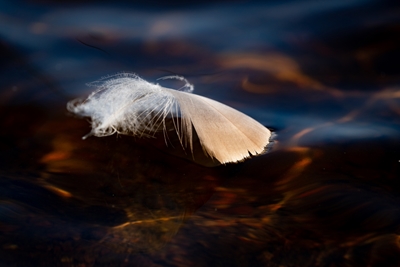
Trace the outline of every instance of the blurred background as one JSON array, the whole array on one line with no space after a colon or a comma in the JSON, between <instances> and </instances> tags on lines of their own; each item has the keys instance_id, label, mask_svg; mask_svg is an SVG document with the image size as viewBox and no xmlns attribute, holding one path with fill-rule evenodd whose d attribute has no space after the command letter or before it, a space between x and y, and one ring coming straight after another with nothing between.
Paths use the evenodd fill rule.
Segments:
<instances>
[{"instance_id":1,"label":"blurred background","mask_svg":"<svg viewBox=\"0 0 400 267\"><path fill-rule=\"evenodd\" d=\"M310 1L201 1L196 2L122 1L0 1L0 266L400 266L400 176L400 5L395 1L360 0ZM85 84L119 72L133 72L152 83L162 76L174 74L183 76L194 85L195 93L220 101L249 115L276 133L277 137L271 152L242 163L208 168L159 148L163 140L143 140L127 136L81 139L90 129L89 121L67 114L66 103L74 98L88 95L93 89Z\"/></svg>"}]
</instances>

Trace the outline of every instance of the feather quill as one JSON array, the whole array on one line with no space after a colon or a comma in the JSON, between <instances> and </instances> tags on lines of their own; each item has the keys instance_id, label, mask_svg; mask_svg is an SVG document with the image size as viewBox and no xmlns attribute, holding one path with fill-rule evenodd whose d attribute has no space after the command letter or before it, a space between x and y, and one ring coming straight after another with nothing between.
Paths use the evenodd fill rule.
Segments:
<instances>
[{"instance_id":1,"label":"feather quill","mask_svg":"<svg viewBox=\"0 0 400 267\"><path fill-rule=\"evenodd\" d=\"M186 82L183 91L165 88L157 84L150 83L133 74L124 73L105 78L99 81L89 84L98 88L86 100L78 99L70 101L66 106L69 111L80 116L91 118L92 132L82 138L92 135L100 137L116 133L137 136L150 136L161 131L165 133L168 129L166 121L171 118L175 130L183 147L189 147L193 153L193 128L197 135L205 154L221 163L238 162L255 155L263 153L270 141L271 133L267 128L248 116L228 106L205 97L190 93L194 88L184 78L176 76L164 77L164 78L177 78Z\"/></svg>"}]
</instances>

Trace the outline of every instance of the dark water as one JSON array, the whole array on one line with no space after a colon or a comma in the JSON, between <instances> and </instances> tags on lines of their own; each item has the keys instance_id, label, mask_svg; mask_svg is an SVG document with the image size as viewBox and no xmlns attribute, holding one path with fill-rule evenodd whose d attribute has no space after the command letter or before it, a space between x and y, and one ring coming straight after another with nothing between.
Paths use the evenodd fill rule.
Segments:
<instances>
[{"instance_id":1,"label":"dark water","mask_svg":"<svg viewBox=\"0 0 400 267\"><path fill-rule=\"evenodd\" d=\"M80 1L54 4L49 1L1 1L0 9L0 266L400 266L400 260L400 48L400 5L393 1L328 1L203 2L199 3L116 2L112 4ZM88 122L74 117L65 110L66 103L75 97L87 95L92 89L84 84L121 71L134 72L149 81L171 74L184 75L195 87L195 93L218 100L248 114L277 133L277 140L271 152L239 164L207 168L159 149L158 140L139 139L126 136L80 139L91 130Z\"/></svg>"}]
</instances>

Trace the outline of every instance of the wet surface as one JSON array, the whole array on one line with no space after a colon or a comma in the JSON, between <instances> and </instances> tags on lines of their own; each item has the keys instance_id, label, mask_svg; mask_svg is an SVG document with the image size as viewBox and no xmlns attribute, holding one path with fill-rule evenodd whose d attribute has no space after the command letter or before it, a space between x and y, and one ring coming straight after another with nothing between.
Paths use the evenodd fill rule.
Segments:
<instances>
[{"instance_id":1,"label":"wet surface","mask_svg":"<svg viewBox=\"0 0 400 267\"><path fill-rule=\"evenodd\" d=\"M400 266L400 184L399 180L400 130L399 6L393 1L337 1L330 3L308 1L211 3L166 5L121 3L108 5L91 2L55 4L45 1L0 3L0 191L0 266ZM121 71L131 71L154 83L158 77L174 74L182 75L195 85L195 93L223 102L251 116L277 133L276 143L269 153L241 163L214 167L204 167L171 146L166 147L163 139L143 139L126 136L80 139L91 130L89 122L67 113L65 106L69 100L86 95L92 90L84 84Z\"/></svg>"}]
</instances>

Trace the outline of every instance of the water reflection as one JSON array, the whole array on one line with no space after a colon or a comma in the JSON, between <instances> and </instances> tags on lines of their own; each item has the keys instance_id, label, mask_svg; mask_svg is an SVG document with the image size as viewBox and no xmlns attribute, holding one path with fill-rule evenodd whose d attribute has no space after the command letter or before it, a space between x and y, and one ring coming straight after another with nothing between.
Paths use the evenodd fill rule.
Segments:
<instances>
[{"instance_id":1,"label":"water reflection","mask_svg":"<svg viewBox=\"0 0 400 267\"><path fill-rule=\"evenodd\" d=\"M11 266L349 266L396 266L400 265L399 224L399 115L400 114L397 9L391 2L359 1L312 2L292 1L260 3L228 3L181 5L179 9L121 3L120 5L74 4L63 6L37 1L22 10L18 2L2 2L0 10L1 61L0 88L0 265ZM278 136L274 149L270 153L239 164L206 168L163 146L163 140L144 140L121 136L81 139L89 130L89 123L71 116L65 109L66 102L91 91L84 84L121 71L134 71L150 81L170 73L185 75L195 86L195 92L228 104L248 114L277 132Z\"/></svg>"},{"instance_id":2,"label":"water reflection","mask_svg":"<svg viewBox=\"0 0 400 267\"><path fill-rule=\"evenodd\" d=\"M79 247L78 251L92 251L89 253L105 253L110 256L112 261L117 261L127 253L157 250L164 246L177 232L186 218L207 201L212 193L216 183L213 171L170 156L156 149L127 137L92 138L87 142L81 139L82 133L88 130L86 122L79 123L74 117L60 121L47 121L34 135L32 142L37 143L47 137L48 152L42 155L31 169L36 174L7 172L2 175L2 199L1 210L2 226L7 234L1 240L9 249L3 249L4 257L13 261L23 253L30 251L44 257L49 249L56 256L55 247L61 246L60 258L84 261L80 256L76 256L74 247ZM22 265L26 259L21 257Z\"/></svg>"}]
</instances>

